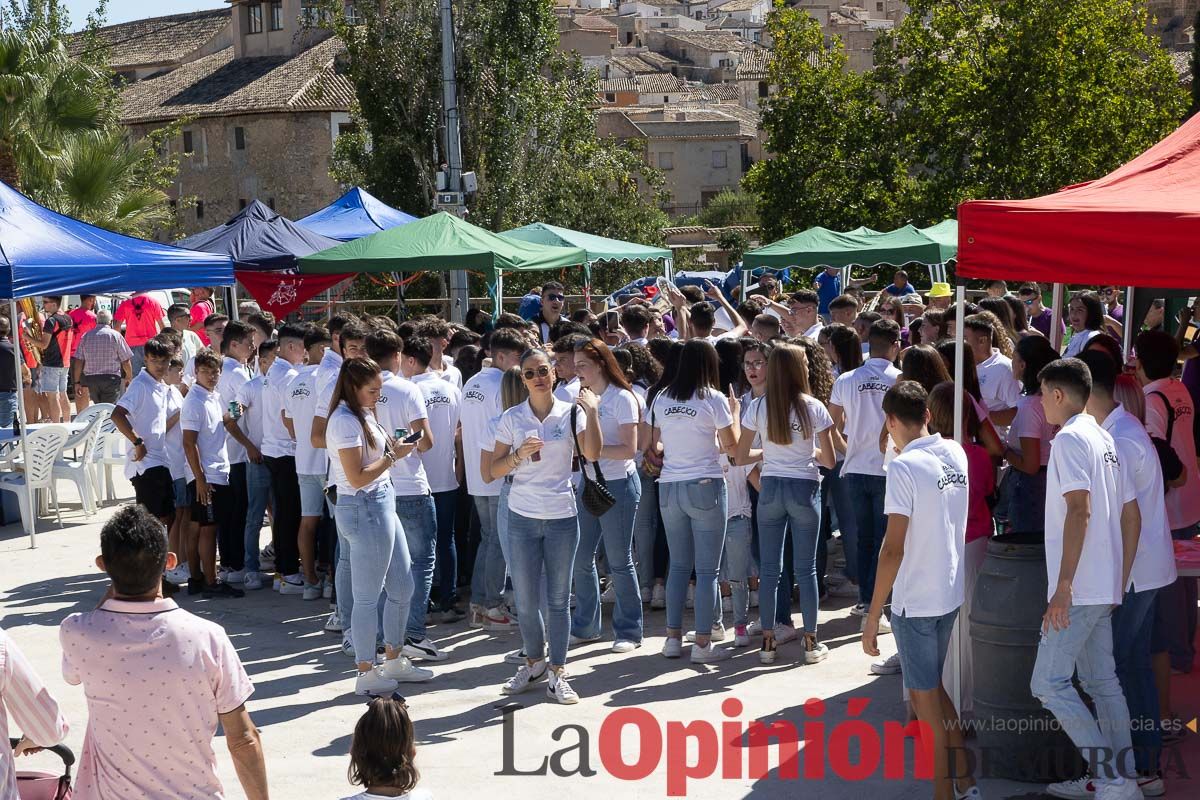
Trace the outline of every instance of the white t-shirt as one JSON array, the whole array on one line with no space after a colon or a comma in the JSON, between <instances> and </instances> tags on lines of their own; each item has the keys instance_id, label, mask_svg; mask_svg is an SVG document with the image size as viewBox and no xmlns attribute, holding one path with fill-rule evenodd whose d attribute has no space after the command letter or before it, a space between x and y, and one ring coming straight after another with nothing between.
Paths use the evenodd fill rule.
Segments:
<instances>
[{"instance_id":1,"label":"white t-shirt","mask_svg":"<svg viewBox=\"0 0 1200 800\"><path fill-rule=\"evenodd\" d=\"M216 388L226 412L229 404L237 399L238 392L251 378L250 371L247 366L238 362L233 358L226 356L223 360L221 373ZM237 440L230 436L227 440L227 449L230 464L245 463L248 459L247 451Z\"/></svg>"},{"instance_id":2,"label":"white t-shirt","mask_svg":"<svg viewBox=\"0 0 1200 800\"><path fill-rule=\"evenodd\" d=\"M369 410L364 410L368 427L372 431L373 443L369 444L364 437L362 424L352 411L342 401L328 421L326 439L329 456L331 482L336 485L339 496L351 496L359 491L374 489L388 483L391 479L386 471L377 476L369 485L356 489L350 485L341 463L340 451L345 449L362 448L360 464L364 467L378 460L382 455L387 434Z\"/></svg>"},{"instance_id":3,"label":"white t-shirt","mask_svg":"<svg viewBox=\"0 0 1200 800\"><path fill-rule=\"evenodd\" d=\"M978 363L976 367L982 400L990 412L1014 408L1021 397L1021 386L1012 374L1011 359L1001 354L998 349L993 349L990 357Z\"/></svg>"},{"instance_id":4,"label":"white t-shirt","mask_svg":"<svg viewBox=\"0 0 1200 800\"><path fill-rule=\"evenodd\" d=\"M555 398L564 402L575 403L578 397L581 387L580 379L576 376L569 381L559 384L553 391Z\"/></svg>"},{"instance_id":5,"label":"white t-shirt","mask_svg":"<svg viewBox=\"0 0 1200 800\"><path fill-rule=\"evenodd\" d=\"M400 796L386 796L372 793L365 791L350 797L343 798L342 800L432 800L432 794L426 790L418 788L414 789L410 792Z\"/></svg>"},{"instance_id":6,"label":"white t-shirt","mask_svg":"<svg viewBox=\"0 0 1200 800\"><path fill-rule=\"evenodd\" d=\"M720 462L722 456L716 432L731 425L733 421L728 398L719 392L709 389L702 389L696 395L685 400L678 400L661 391L655 397L650 410L652 426L660 432L664 462L659 482L675 482L724 477L724 471Z\"/></svg>"},{"instance_id":7,"label":"white t-shirt","mask_svg":"<svg viewBox=\"0 0 1200 800\"><path fill-rule=\"evenodd\" d=\"M331 348L327 348L317 368L315 383L317 393L314 408L314 416L324 419L328 417L334 389L344 360L342 356Z\"/></svg>"},{"instance_id":8,"label":"white t-shirt","mask_svg":"<svg viewBox=\"0 0 1200 800\"><path fill-rule=\"evenodd\" d=\"M242 424L247 437L261 450L263 431L263 406L262 399L265 376L258 375L240 388L236 399L243 408Z\"/></svg>"},{"instance_id":9,"label":"white t-shirt","mask_svg":"<svg viewBox=\"0 0 1200 800\"><path fill-rule=\"evenodd\" d=\"M462 391L435 373L427 372L413 376L412 381L422 393L429 426L432 432L434 443L432 447L418 456L424 467L430 490L435 493L454 490L459 487L455 469L457 457L454 437L458 428L462 399Z\"/></svg>"},{"instance_id":10,"label":"white t-shirt","mask_svg":"<svg viewBox=\"0 0 1200 800\"><path fill-rule=\"evenodd\" d=\"M1171 531L1168 524L1161 467L1154 446L1141 422L1118 405L1100 425L1113 437L1126 478L1134 483L1141 519L1141 530L1129 583L1137 592L1164 587L1174 582L1177 576Z\"/></svg>"},{"instance_id":11,"label":"white t-shirt","mask_svg":"<svg viewBox=\"0 0 1200 800\"><path fill-rule=\"evenodd\" d=\"M414 420L427 419L424 397L415 384L401 376L383 372L384 382L376 408L376 415L379 422L392 436L397 428L412 429ZM429 494L430 488L421 460L415 448L408 455L396 461L389 472L397 496L409 497Z\"/></svg>"},{"instance_id":12,"label":"white t-shirt","mask_svg":"<svg viewBox=\"0 0 1200 800\"><path fill-rule=\"evenodd\" d=\"M494 439L489 437L489 424L500 416L500 389L503 373L495 367L486 367L475 375L464 388L460 415L466 478L469 494L473 496L499 496L502 481L483 482L480 470L480 450L493 451Z\"/></svg>"},{"instance_id":13,"label":"white t-shirt","mask_svg":"<svg viewBox=\"0 0 1200 800\"><path fill-rule=\"evenodd\" d=\"M1111 436L1088 414L1080 413L1068 420L1056 434L1048 468L1045 523L1046 564L1048 580L1047 601L1056 591L1063 551L1063 532L1067 514L1065 493L1084 489L1090 494L1090 515L1081 555L1072 584L1072 606L1118 604L1122 601L1123 548L1121 530L1121 511L1125 503L1136 498L1135 487L1124 481L1115 444Z\"/></svg>"},{"instance_id":14,"label":"white t-shirt","mask_svg":"<svg viewBox=\"0 0 1200 800\"><path fill-rule=\"evenodd\" d=\"M210 392L197 382L183 400L180 422L183 431L197 431L197 448L205 479L210 484L226 486L229 482L229 464L226 443L226 432L223 422L223 409L220 395L216 391ZM185 460L185 476L188 482L194 481L195 477L190 464Z\"/></svg>"},{"instance_id":15,"label":"white t-shirt","mask_svg":"<svg viewBox=\"0 0 1200 800\"><path fill-rule=\"evenodd\" d=\"M130 446L127 451L128 457L125 472L126 477L143 474L148 469L158 466L169 467L166 445L166 424L169 387L164 383L153 378L148 371L142 370L132 380L116 404L126 410L128 418L136 436L141 437L146 450L145 456L139 461L131 461L136 448Z\"/></svg>"},{"instance_id":16,"label":"white t-shirt","mask_svg":"<svg viewBox=\"0 0 1200 800\"><path fill-rule=\"evenodd\" d=\"M1074 332L1069 340L1063 355L1064 358L1075 357L1080 353L1091 339L1099 335L1102 335L1102 331L1097 330L1085 329L1084 331Z\"/></svg>"},{"instance_id":17,"label":"white t-shirt","mask_svg":"<svg viewBox=\"0 0 1200 800\"><path fill-rule=\"evenodd\" d=\"M1023 395L1018 399L1016 415L1008 429L1007 438L1007 445L1019 451L1021 447L1020 439L1025 438L1040 440L1040 462L1043 467L1049 463L1051 444L1056 429L1046 421L1041 395Z\"/></svg>"},{"instance_id":18,"label":"white t-shirt","mask_svg":"<svg viewBox=\"0 0 1200 800\"><path fill-rule=\"evenodd\" d=\"M181 418L166 432L166 447L168 459L168 467L173 481L186 478L185 459L182 444L182 431ZM168 386L168 392L166 414L169 422L171 417L182 411L184 397L176 386Z\"/></svg>"},{"instance_id":19,"label":"white t-shirt","mask_svg":"<svg viewBox=\"0 0 1200 800\"><path fill-rule=\"evenodd\" d=\"M443 355L442 360L443 364L441 370L434 372L443 380L453 385L461 391L463 384L461 371L454 365L453 359L448 356Z\"/></svg>"},{"instance_id":20,"label":"white t-shirt","mask_svg":"<svg viewBox=\"0 0 1200 800\"><path fill-rule=\"evenodd\" d=\"M1170 444L1185 467L1187 476L1185 485L1166 492L1166 502L1168 522L1172 530L1188 527L1200 521L1200 473L1193 434L1194 407L1189 391L1180 381L1172 379L1159 379L1144 386L1146 429L1149 435L1165 439L1168 419L1161 396L1152 396L1152 392L1160 392L1168 398L1175 412L1175 420Z\"/></svg>"},{"instance_id":21,"label":"white t-shirt","mask_svg":"<svg viewBox=\"0 0 1200 800\"><path fill-rule=\"evenodd\" d=\"M295 436L295 448L296 470L298 474L326 476L328 463L326 450L314 448L311 443L311 432L317 399L316 380L317 366L303 366L298 370L286 391L285 402L283 409L285 416L291 419Z\"/></svg>"},{"instance_id":22,"label":"white t-shirt","mask_svg":"<svg viewBox=\"0 0 1200 800\"><path fill-rule=\"evenodd\" d=\"M751 413L743 415L743 424L746 429L758 433L763 453L762 476L816 480L820 479L819 466L814 456L817 445L817 435L833 426L832 419L824 405L811 396L804 395L803 399L808 412L811 434L807 438L803 436L802 427L794 409L790 412L791 442L785 445L773 443L768 436L767 398L764 396L754 401Z\"/></svg>"},{"instance_id":23,"label":"white t-shirt","mask_svg":"<svg viewBox=\"0 0 1200 800\"><path fill-rule=\"evenodd\" d=\"M285 427L281 417L281 411L285 408L288 390L297 373L296 368L281 357L277 357L265 377L262 400L263 412L263 442L260 448L263 455L276 458L296 455L296 443Z\"/></svg>"},{"instance_id":24,"label":"white t-shirt","mask_svg":"<svg viewBox=\"0 0 1200 800\"><path fill-rule=\"evenodd\" d=\"M736 516L752 516L753 511L748 484L748 476L757 465L753 464L738 466L731 464L727 457L722 457L721 461L726 480L727 492L727 517L732 518ZM754 399L751 392L746 392L740 399L740 419L743 426L754 405ZM754 446L759 447L759 436L755 434Z\"/></svg>"},{"instance_id":25,"label":"white t-shirt","mask_svg":"<svg viewBox=\"0 0 1200 800\"><path fill-rule=\"evenodd\" d=\"M543 421L536 418L528 400L503 412L495 429L495 445L506 444L514 451L533 433L544 441L539 460L524 459L511 474L513 478L508 500L509 510L522 516L534 519L560 519L576 516L575 493L571 483L572 462L575 452L572 436L571 412L575 405L555 399L549 413ZM581 411L576 414L575 428L581 435L587 428L587 415Z\"/></svg>"},{"instance_id":26,"label":"white t-shirt","mask_svg":"<svg viewBox=\"0 0 1200 800\"><path fill-rule=\"evenodd\" d=\"M845 420L846 454L841 474L859 474L884 476L883 455L879 447L879 435L885 421L882 406L883 397L902 373L889 361L882 358L870 358L862 366L838 376L833 386L830 403L843 408Z\"/></svg>"},{"instance_id":27,"label":"white t-shirt","mask_svg":"<svg viewBox=\"0 0 1200 800\"><path fill-rule=\"evenodd\" d=\"M910 442L890 464L887 475L884 513L908 516L909 524L905 538L903 558L893 587L892 610L908 617L937 617L960 607L964 600L963 560L969 499L967 458L963 448L952 440L934 434Z\"/></svg>"},{"instance_id":28,"label":"white t-shirt","mask_svg":"<svg viewBox=\"0 0 1200 800\"><path fill-rule=\"evenodd\" d=\"M627 424L638 424L641 420L641 406L636 395L630 390L626 390L615 384L610 384L599 398L598 416L603 446L612 445L621 443L620 426ZM635 468L634 459L600 459L599 463L603 476L607 479L619 480L627 477ZM589 472L594 479L594 471L589 467Z\"/></svg>"},{"instance_id":29,"label":"white t-shirt","mask_svg":"<svg viewBox=\"0 0 1200 800\"><path fill-rule=\"evenodd\" d=\"M824 328L824 323L819 319L802 334L803 337L816 340L820 332Z\"/></svg>"}]
</instances>

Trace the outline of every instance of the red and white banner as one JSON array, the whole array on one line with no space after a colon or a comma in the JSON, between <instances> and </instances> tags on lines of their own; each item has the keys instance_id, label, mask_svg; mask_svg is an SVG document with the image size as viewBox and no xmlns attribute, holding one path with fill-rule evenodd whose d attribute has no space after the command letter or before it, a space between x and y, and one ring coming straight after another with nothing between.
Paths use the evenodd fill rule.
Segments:
<instances>
[{"instance_id":1,"label":"red and white banner","mask_svg":"<svg viewBox=\"0 0 1200 800\"><path fill-rule=\"evenodd\" d=\"M351 278L353 274L305 274L264 271L235 271L236 278L265 311L270 311L278 319L282 319L299 308L306 301L346 279Z\"/></svg>"}]
</instances>

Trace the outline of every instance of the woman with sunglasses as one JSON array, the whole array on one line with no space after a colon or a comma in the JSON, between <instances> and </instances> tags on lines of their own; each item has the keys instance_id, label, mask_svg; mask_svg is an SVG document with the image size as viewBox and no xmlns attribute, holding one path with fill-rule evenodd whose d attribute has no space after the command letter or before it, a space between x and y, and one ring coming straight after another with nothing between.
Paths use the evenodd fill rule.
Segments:
<instances>
[{"instance_id":1,"label":"woman with sunglasses","mask_svg":"<svg viewBox=\"0 0 1200 800\"><path fill-rule=\"evenodd\" d=\"M512 579L526 661L501 689L506 694L517 694L549 674L548 696L563 704L578 703L578 695L570 686L564 669L570 638L569 599L573 564L579 540L576 498L570 479L576 448L590 461L600 457L601 441L597 395L582 389L575 405L561 401L553 395L554 371L546 354L540 350L529 350L521 356L520 367L530 398L503 412L498 422L490 474L509 483L507 535ZM539 582L545 571L548 614L545 620L539 608ZM546 661L547 643L549 648L549 666Z\"/></svg>"},{"instance_id":2,"label":"woman with sunglasses","mask_svg":"<svg viewBox=\"0 0 1200 800\"><path fill-rule=\"evenodd\" d=\"M609 348L597 338L576 343L574 351L575 372L582 387L598 398L597 415L602 442L599 461L583 467L584 474L595 480L598 468L617 503L599 518L587 512L579 516L580 542L575 556L574 579L576 606L572 615L572 641L582 642L600 639L602 625L596 552L602 538L615 600L612 617L614 637L613 653L627 653L641 646L643 630L641 597L633 562L633 541L634 525L641 497L641 482L634 463L641 412L639 400Z\"/></svg>"},{"instance_id":3,"label":"woman with sunglasses","mask_svg":"<svg viewBox=\"0 0 1200 800\"><path fill-rule=\"evenodd\" d=\"M691 654L692 663L709 663L729 658L730 651L713 647L711 635L717 598L717 574L726 535L727 494L721 455L734 455L737 441L737 399L720 391L718 359L714 347L705 340L693 339L684 344L675 377L653 400L647 425L648 457L661 451L663 462L659 483L659 505L670 549L670 568L667 581L667 636L662 653L668 659L682 656L682 620L690 574L696 574L695 601L696 635Z\"/></svg>"}]
</instances>

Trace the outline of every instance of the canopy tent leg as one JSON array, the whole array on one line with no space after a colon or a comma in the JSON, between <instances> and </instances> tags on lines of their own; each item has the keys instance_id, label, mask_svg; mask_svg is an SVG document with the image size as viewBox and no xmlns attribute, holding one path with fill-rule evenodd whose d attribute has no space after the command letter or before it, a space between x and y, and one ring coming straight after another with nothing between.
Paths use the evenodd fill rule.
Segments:
<instances>
[{"instance_id":1,"label":"canopy tent leg","mask_svg":"<svg viewBox=\"0 0 1200 800\"><path fill-rule=\"evenodd\" d=\"M240 321L239 306L239 302L237 292L237 285L235 280L234 284L229 287L230 306L229 315L230 319L236 321Z\"/></svg>"},{"instance_id":2,"label":"canopy tent leg","mask_svg":"<svg viewBox=\"0 0 1200 800\"><path fill-rule=\"evenodd\" d=\"M591 306L592 293L591 262L585 262L583 267L584 271L584 284L583 289L584 295L585 307L590 310Z\"/></svg>"},{"instance_id":3,"label":"canopy tent leg","mask_svg":"<svg viewBox=\"0 0 1200 800\"><path fill-rule=\"evenodd\" d=\"M493 289L494 301L494 305L493 320L497 320L502 312L503 292L503 274L502 270L496 269L496 278Z\"/></svg>"},{"instance_id":4,"label":"canopy tent leg","mask_svg":"<svg viewBox=\"0 0 1200 800\"><path fill-rule=\"evenodd\" d=\"M1051 343L1056 352L1061 352L1063 335L1062 326L1062 312L1065 287L1063 283L1055 283L1053 287L1052 298Z\"/></svg>"},{"instance_id":5,"label":"canopy tent leg","mask_svg":"<svg viewBox=\"0 0 1200 800\"><path fill-rule=\"evenodd\" d=\"M1123 353L1127 361L1131 351L1133 341L1133 333L1136 326L1133 323L1132 315L1134 311L1134 304L1135 286L1128 286L1126 289L1125 308L1125 314L1123 320ZM1118 365L1120 368L1124 365Z\"/></svg>"},{"instance_id":6,"label":"canopy tent leg","mask_svg":"<svg viewBox=\"0 0 1200 800\"><path fill-rule=\"evenodd\" d=\"M959 279L956 286L955 340L954 440L961 445L964 441L965 434L963 420L964 405L962 376L964 368L964 331L965 283ZM951 663L949 694L957 709L961 710L963 706L962 689L962 670L961 649L963 645L963 637L967 635L967 625L961 613L956 617L954 640L958 645L950 655Z\"/></svg>"},{"instance_id":7,"label":"canopy tent leg","mask_svg":"<svg viewBox=\"0 0 1200 800\"><path fill-rule=\"evenodd\" d=\"M23 387L22 383L21 368L23 361L23 354L19 344L20 337L19 328L19 314L15 299L10 299L9 308L12 325L13 338L16 342L14 363L17 406L17 418L20 423L20 432L19 436L22 461L29 465L27 442L27 429ZM29 512L28 519L22 517L22 523L30 538L30 548L36 548L36 520L37 506L35 500L35 494L27 478L24 488Z\"/></svg>"},{"instance_id":8,"label":"canopy tent leg","mask_svg":"<svg viewBox=\"0 0 1200 800\"><path fill-rule=\"evenodd\" d=\"M664 270L664 277L668 280L673 280L673 258L668 258L663 260Z\"/></svg>"}]
</instances>

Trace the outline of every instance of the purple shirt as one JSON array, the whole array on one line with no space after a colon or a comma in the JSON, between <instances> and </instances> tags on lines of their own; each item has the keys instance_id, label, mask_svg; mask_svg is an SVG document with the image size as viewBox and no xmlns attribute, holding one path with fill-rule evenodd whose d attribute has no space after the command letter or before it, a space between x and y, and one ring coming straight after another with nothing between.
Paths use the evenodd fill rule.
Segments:
<instances>
[{"instance_id":1,"label":"purple shirt","mask_svg":"<svg viewBox=\"0 0 1200 800\"><path fill-rule=\"evenodd\" d=\"M1043 308L1042 312L1036 315L1031 315L1029 319L1029 324L1049 339L1052 322L1052 310L1048 308ZM1065 322L1060 319L1060 324L1061 332L1065 333L1066 327Z\"/></svg>"}]
</instances>

